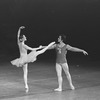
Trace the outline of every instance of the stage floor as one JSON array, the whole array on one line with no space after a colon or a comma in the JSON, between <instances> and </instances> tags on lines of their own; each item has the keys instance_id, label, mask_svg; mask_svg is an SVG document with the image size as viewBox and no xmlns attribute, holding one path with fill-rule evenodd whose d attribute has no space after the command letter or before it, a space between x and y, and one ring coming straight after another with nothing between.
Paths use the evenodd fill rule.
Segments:
<instances>
[{"instance_id":1,"label":"stage floor","mask_svg":"<svg viewBox=\"0 0 100 100\"><path fill-rule=\"evenodd\" d=\"M100 100L100 73L99 64L95 66L95 64L91 66L91 65L88 64L87 66L83 65L69 65L70 69L70 72L72 76L73 83L76 89L74 90L70 90L70 88L68 84L68 82L64 73L63 74L63 91L61 92L55 92L54 89L57 88L58 84L57 83L57 78L55 69L55 65L53 63L37 62L38 63L29 64L29 72L28 79L29 89L30 87L29 93L25 93L24 85L23 80L23 72L22 68L18 68L14 66L13 66L9 63L2 63L0 66L0 100Z\"/></svg>"}]
</instances>

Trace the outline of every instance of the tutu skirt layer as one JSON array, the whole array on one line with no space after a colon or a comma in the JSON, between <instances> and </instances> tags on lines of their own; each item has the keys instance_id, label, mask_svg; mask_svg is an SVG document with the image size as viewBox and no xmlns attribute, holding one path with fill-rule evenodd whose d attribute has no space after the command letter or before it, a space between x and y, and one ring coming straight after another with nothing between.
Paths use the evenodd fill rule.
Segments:
<instances>
[{"instance_id":1,"label":"tutu skirt layer","mask_svg":"<svg viewBox=\"0 0 100 100\"><path fill-rule=\"evenodd\" d=\"M37 54L38 53L33 51L31 52L27 55L27 63L33 62L36 61Z\"/></svg>"},{"instance_id":2,"label":"tutu skirt layer","mask_svg":"<svg viewBox=\"0 0 100 100\"><path fill-rule=\"evenodd\" d=\"M22 67L24 64L36 61L36 52L33 51L31 52L27 55L23 55L22 57L15 59L11 61L11 64L17 66L18 67Z\"/></svg>"},{"instance_id":3,"label":"tutu skirt layer","mask_svg":"<svg viewBox=\"0 0 100 100\"><path fill-rule=\"evenodd\" d=\"M25 63L27 60L27 56L23 56L23 57L18 58L11 61L11 64L17 66L18 67L22 67Z\"/></svg>"}]
</instances>

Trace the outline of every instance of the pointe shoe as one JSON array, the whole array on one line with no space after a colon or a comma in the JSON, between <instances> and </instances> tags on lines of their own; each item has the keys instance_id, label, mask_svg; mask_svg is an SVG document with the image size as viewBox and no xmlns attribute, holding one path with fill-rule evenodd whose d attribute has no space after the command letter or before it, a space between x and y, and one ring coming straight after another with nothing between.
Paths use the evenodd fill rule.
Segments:
<instances>
[{"instance_id":1,"label":"pointe shoe","mask_svg":"<svg viewBox=\"0 0 100 100\"><path fill-rule=\"evenodd\" d=\"M25 86L25 92L28 93L29 91L29 87L27 86Z\"/></svg>"},{"instance_id":2,"label":"pointe shoe","mask_svg":"<svg viewBox=\"0 0 100 100\"><path fill-rule=\"evenodd\" d=\"M29 88L25 88L25 92L28 93L29 92Z\"/></svg>"},{"instance_id":3,"label":"pointe shoe","mask_svg":"<svg viewBox=\"0 0 100 100\"><path fill-rule=\"evenodd\" d=\"M56 91L61 92L63 90L60 88L55 89L53 90Z\"/></svg>"},{"instance_id":4,"label":"pointe shoe","mask_svg":"<svg viewBox=\"0 0 100 100\"><path fill-rule=\"evenodd\" d=\"M49 47L53 45L54 43L55 45L55 42L51 42L48 46Z\"/></svg>"}]
</instances>

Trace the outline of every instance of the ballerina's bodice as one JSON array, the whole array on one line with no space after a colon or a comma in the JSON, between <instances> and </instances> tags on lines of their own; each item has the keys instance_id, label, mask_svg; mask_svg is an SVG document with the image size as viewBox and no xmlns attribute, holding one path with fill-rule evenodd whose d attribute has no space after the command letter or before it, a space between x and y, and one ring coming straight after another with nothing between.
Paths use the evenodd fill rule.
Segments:
<instances>
[{"instance_id":1,"label":"ballerina's bodice","mask_svg":"<svg viewBox=\"0 0 100 100\"><path fill-rule=\"evenodd\" d=\"M19 43L18 47L19 45L20 56L28 55L27 54L27 50L24 46L24 44L20 43Z\"/></svg>"}]
</instances>

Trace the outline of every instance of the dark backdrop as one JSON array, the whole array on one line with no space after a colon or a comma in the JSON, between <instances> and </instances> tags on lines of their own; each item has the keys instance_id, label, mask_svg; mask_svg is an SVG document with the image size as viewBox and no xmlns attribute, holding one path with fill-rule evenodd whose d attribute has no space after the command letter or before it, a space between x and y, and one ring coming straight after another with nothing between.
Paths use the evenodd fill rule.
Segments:
<instances>
[{"instance_id":1,"label":"dark backdrop","mask_svg":"<svg viewBox=\"0 0 100 100\"><path fill-rule=\"evenodd\" d=\"M100 59L100 45L99 47L100 39L100 11L100 1L98 0L0 0L0 51L0 60L9 60L14 59L19 56L19 53L16 41L18 28L23 24L26 28L21 32L27 36L27 40L26 44L32 47L36 47L42 44L42 45L46 45L50 43L52 41L56 41L59 33L63 33L66 34L67 38L67 43L73 46L84 49L85 50L89 53L89 56L83 56L83 54L79 53L77 53L69 52L67 58L73 60L80 59L86 61L84 60L91 61L99 61ZM39 56L39 59L46 59L52 60L50 59L55 59L55 52L54 50L50 50L43 54L44 55Z\"/></svg>"}]
</instances>

